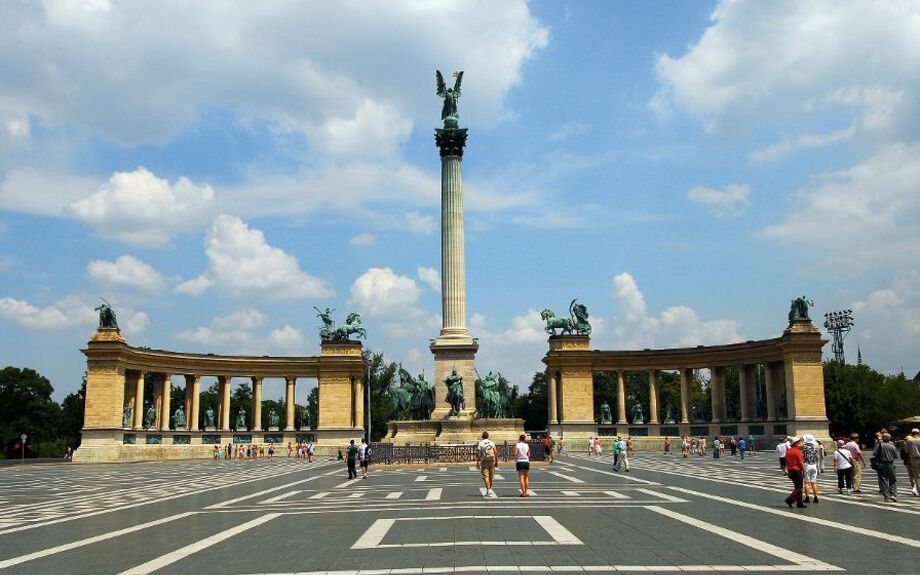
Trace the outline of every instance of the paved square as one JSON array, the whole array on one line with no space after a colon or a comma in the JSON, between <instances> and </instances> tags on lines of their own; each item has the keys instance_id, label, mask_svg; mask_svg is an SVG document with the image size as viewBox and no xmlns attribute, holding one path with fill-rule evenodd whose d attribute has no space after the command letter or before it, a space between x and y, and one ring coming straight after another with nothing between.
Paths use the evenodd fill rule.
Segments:
<instances>
[{"instance_id":1,"label":"paved square","mask_svg":"<svg viewBox=\"0 0 920 575\"><path fill-rule=\"evenodd\" d=\"M855 573L915 573L920 557L920 541L915 537L920 501L903 491L899 504L886 504L867 490L862 496L838 496L832 474L821 474L822 501L804 510L789 510L781 501L789 486L769 453L741 460L639 454L631 460L631 472L612 472L609 459L577 455L560 457L552 466L531 470L532 497L521 499L514 470L502 466L492 497L485 497L478 472L467 467L373 468L368 480L348 480L342 463L329 461L308 464L301 460L172 462L99 466L39 465L0 468L0 489L5 500L0 528L0 575L34 573L242 575L246 574L389 575L508 572L784 572L849 571Z\"/></svg>"}]
</instances>

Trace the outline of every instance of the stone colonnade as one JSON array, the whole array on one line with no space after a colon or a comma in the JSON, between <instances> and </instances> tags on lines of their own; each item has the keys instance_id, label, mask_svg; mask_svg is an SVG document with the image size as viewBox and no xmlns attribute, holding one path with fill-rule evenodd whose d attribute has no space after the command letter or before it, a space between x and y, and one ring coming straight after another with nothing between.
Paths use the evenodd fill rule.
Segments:
<instances>
[{"instance_id":1,"label":"stone colonnade","mask_svg":"<svg viewBox=\"0 0 920 575\"><path fill-rule=\"evenodd\" d=\"M129 452L139 447L137 443L182 449L211 448L211 444L224 444L234 440L256 442L294 442L305 436L296 433L294 397L297 381L304 378L316 378L319 391L319 415L309 436L318 443L335 443L363 437L364 422L364 391L366 367L360 342L328 342L322 344L320 356L302 357L282 357L220 356L212 354L194 354L130 347L116 328L99 328L82 352L87 356L86 395L81 459L96 461L129 460L136 457ZM264 381L267 377L285 380L285 410L279 414L279 429L262 420L261 410ZM232 379L243 377L250 379L253 392L252 403L244 407L248 411L247 425L238 429L230 407ZM203 377L216 377L218 381L218 401L213 427L204 423L200 397ZM171 400L172 391L171 380L174 375L185 376L185 388L182 406L187 421L177 429L172 425ZM153 385L153 406L156 416L151 425L147 425L144 400L148 385ZM166 453L158 456L167 457L200 456L206 449L194 454ZM125 408L132 408L130 421L124 421Z\"/></svg>"},{"instance_id":2,"label":"stone colonnade","mask_svg":"<svg viewBox=\"0 0 920 575\"><path fill-rule=\"evenodd\" d=\"M594 420L593 373L602 371L615 372L617 383L617 403L611 426L631 426L615 430L622 435L638 430L647 435L685 435L706 426L706 435L737 434L777 435L811 433L824 438L828 433L824 402L822 347L826 342L809 321L795 321L779 338L718 346L699 346L695 348L631 351L609 351L591 350L587 336L554 336L550 338L550 350L543 360L547 367L549 431L570 436L596 436L600 428ZM647 372L649 389L649 421L632 418L626 399L626 379L629 372ZM709 421L694 421L691 402L693 370L710 369L711 377L712 417ZM660 397L660 371L677 370L680 375L680 400L675 413L663 415ZM738 367L740 412L732 419L727 412L724 373L728 367ZM765 419L756 416L755 368L763 366L766 410Z\"/></svg>"}]
</instances>

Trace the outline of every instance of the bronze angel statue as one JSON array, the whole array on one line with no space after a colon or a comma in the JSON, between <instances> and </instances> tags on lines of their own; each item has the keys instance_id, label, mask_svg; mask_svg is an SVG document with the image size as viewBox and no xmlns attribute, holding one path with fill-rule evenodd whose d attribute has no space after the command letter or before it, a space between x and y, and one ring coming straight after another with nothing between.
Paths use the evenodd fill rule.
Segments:
<instances>
[{"instance_id":1,"label":"bronze angel statue","mask_svg":"<svg viewBox=\"0 0 920 575\"><path fill-rule=\"evenodd\" d=\"M463 71L456 72L452 75L456 78L453 88L448 88L440 71L436 71L437 89L437 95L444 99L441 117L444 122L445 128L456 128L458 125L458 112L457 101L461 94L461 84L463 75Z\"/></svg>"}]
</instances>

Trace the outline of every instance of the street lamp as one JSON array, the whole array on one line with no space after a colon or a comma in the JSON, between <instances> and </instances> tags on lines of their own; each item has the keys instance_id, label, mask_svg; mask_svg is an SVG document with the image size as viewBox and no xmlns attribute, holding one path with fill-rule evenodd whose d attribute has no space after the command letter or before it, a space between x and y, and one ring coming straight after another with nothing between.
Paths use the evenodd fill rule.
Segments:
<instances>
[{"instance_id":1,"label":"street lamp","mask_svg":"<svg viewBox=\"0 0 920 575\"><path fill-rule=\"evenodd\" d=\"M27 436L24 432L20 437L21 441L21 463L24 464L24 451L27 438Z\"/></svg>"},{"instance_id":2,"label":"street lamp","mask_svg":"<svg viewBox=\"0 0 920 575\"><path fill-rule=\"evenodd\" d=\"M851 309L833 311L825 314L825 318L824 327L833 335L833 347L834 359L840 366L845 365L844 348L843 340L849 332L854 323Z\"/></svg>"}]
</instances>

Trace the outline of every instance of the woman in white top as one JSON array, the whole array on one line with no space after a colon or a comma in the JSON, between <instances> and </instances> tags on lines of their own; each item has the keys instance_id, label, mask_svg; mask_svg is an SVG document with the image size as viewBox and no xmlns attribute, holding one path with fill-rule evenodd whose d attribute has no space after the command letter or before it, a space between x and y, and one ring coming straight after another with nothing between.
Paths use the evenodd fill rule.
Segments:
<instances>
[{"instance_id":1,"label":"woman in white top","mask_svg":"<svg viewBox=\"0 0 920 575\"><path fill-rule=\"evenodd\" d=\"M516 468L518 472L520 485L521 497L529 497L529 473L530 451L529 445L526 442L526 436L522 433L519 437L519 441L514 448L513 453L516 458Z\"/></svg>"},{"instance_id":2,"label":"woman in white top","mask_svg":"<svg viewBox=\"0 0 920 575\"><path fill-rule=\"evenodd\" d=\"M838 479L838 493L844 494L844 486L846 489L846 494L849 494L852 488L853 476L853 461L851 453L844 447L844 441L838 440L836 450L834 454L834 470L836 471Z\"/></svg>"}]
</instances>

